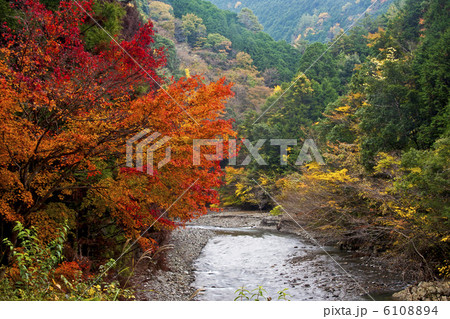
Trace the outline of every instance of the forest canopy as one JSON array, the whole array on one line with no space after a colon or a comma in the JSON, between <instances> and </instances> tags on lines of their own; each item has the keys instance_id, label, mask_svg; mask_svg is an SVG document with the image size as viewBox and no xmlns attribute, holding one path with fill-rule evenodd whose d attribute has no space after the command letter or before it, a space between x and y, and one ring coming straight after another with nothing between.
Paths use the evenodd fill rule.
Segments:
<instances>
[{"instance_id":1,"label":"forest canopy","mask_svg":"<svg viewBox=\"0 0 450 319\"><path fill-rule=\"evenodd\" d=\"M228 207L256 210L283 220L286 211L296 224L336 245L399 271L404 279L416 281L450 279L450 121L449 80L450 4L448 0L352 1L240 1L169 0L165 1L67 0L0 0L0 237L0 300L133 300L136 296L127 284L139 260L150 259L154 269L163 269L168 234L201 216ZM236 146L237 153L193 163L192 144L197 140L224 140L224 150ZM148 150L147 165L128 151L131 142L144 136L141 155ZM377 16L362 18L350 31L342 33L371 3ZM271 139L295 141L283 150L280 144L257 143ZM156 134L168 145L166 149L149 144ZM247 160L252 150L257 151L265 165ZM312 146L320 158L306 154L304 161L297 161ZM207 144L204 150L213 151L216 146ZM151 160L166 164L153 167Z\"/></svg>"},{"instance_id":2,"label":"forest canopy","mask_svg":"<svg viewBox=\"0 0 450 319\"><path fill-rule=\"evenodd\" d=\"M385 13L394 0L383 0L375 2L370 0L353 1L343 0L246 0L239 1L222 0L208 0L222 9L226 9L238 13L247 8L251 9L264 27L264 31L271 35L276 40L284 40L290 43L302 40L306 40L310 42L326 42L333 39L342 30L349 28L359 15L363 14L370 5L375 5L366 13L375 16Z\"/></svg>"}]
</instances>

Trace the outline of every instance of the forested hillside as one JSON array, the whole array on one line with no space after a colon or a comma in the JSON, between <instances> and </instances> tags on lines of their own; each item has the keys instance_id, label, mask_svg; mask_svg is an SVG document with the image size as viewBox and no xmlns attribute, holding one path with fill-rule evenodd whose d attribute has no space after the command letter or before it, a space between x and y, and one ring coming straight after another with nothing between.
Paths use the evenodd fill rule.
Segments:
<instances>
[{"instance_id":1,"label":"forested hillside","mask_svg":"<svg viewBox=\"0 0 450 319\"><path fill-rule=\"evenodd\" d=\"M277 0L244 0L240 1L224 0L208 0L220 8L239 13L244 8L250 8L264 27L264 31L271 35L275 40L286 40L287 42L294 43L304 40L311 42L326 42L332 39L343 30L348 28L360 14L364 13L369 6L373 4L371 8L367 13L374 16L384 13L395 0L380 0L376 2L372 0Z\"/></svg>"},{"instance_id":2,"label":"forested hillside","mask_svg":"<svg viewBox=\"0 0 450 319\"><path fill-rule=\"evenodd\" d=\"M267 217L290 219L312 235L368 261L378 263L413 281L450 279L450 106L449 99L450 67L450 4L448 0L356 1L250 1L214 1L227 11L203 0L130 1L104 0L0 0L0 300L131 300L137 298L131 282L138 264L149 262L143 272L160 286L167 282L155 278L167 269L165 251L175 248L168 235L203 215L220 212L223 207L258 210ZM230 150L236 141L238 153L224 152L223 157L201 157L200 165L193 160L193 140L223 140L223 150ZM373 2L373 13L388 12L377 17L366 17L346 34L340 32ZM269 139L290 141L283 154L281 145L269 144ZM170 272L171 277L190 278L191 274ZM246 161L257 151L262 161ZM262 30L262 23L274 35L278 42ZM198 240L194 227L186 238ZM151 144L155 135L167 144ZM216 147L208 143L203 150L212 153ZM144 289L159 293L152 285Z\"/></svg>"},{"instance_id":3,"label":"forested hillside","mask_svg":"<svg viewBox=\"0 0 450 319\"><path fill-rule=\"evenodd\" d=\"M274 207L273 214L279 214L285 211L296 215L307 229L338 237L344 246L354 249L367 248L376 255L389 256L391 263L403 266L405 275L417 278L432 278L449 275L449 225L450 159L449 49L450 37L448 1L440 0L415 1L409 0L399 7L393 7L391 17L385 22L377 21L367 29L362 25L340 39L306 74L301 73L326 51L326 46L320 43L310 44L301 58L299 73L291 83L286 83L267 100L264 113L250 112L239 130L240 135L254 141L261 138L312 139L318 144L326 163L325 167L313 162L302 167L295 165L304 143L288 147L287 165L280 165L279 150L266 144L260 152L268 166L262 168L254 163L244 169L228 168L227 188L223 189L224 201L230 205L251 205L262 208ZM253 181L257 180L278 200L279 206Z\"/></svg>"},{"instance_id":4,"label":"forested hillside","mask_svg":"<svg viewBox=\"0 0 450 319\"><path fill-rule=\"evenodd\" d=\"M281 81L288 81L293 77L298 66L297 63L300 56L300 52L284 41L276 42L267 34L251 28L240 23L237 14L225 10L221 10L207 1L201 0L170 0L166 2L172 5L175 17L180 18L185 15L191 13L201 18L208 34L219 34L225 37L231 41L233 50L241 51L250 54L258 70L262 72L269 69L274 68L278 70Z\"/></svg>"}]
</instances>

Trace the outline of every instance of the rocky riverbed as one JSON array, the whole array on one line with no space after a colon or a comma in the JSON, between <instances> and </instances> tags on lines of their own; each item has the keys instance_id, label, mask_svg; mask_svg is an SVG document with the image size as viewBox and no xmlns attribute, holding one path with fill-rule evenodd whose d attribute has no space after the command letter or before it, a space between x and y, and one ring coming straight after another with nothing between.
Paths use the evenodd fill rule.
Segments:
<instances>
[{"instance_id":1,"label":"rocky riverbed","mask_svg":"<svg viewBox=\"0 0 450 319\"><path fill-rule=\"evenodd\" d=\"M407 288L394 294L393 296L395 300L416 301L450 301L450 282L448 281L446 282L422 282L417 285L414 285Z\"/></svg>"},{"instance_id":2,"label":"rocky riverbed","mask_svg":"<svg viewBox=\"0 0 450 319\"><path fill-rule=\"evenodd\" d=\"M332 252L333 256L338 259L342 267L333 262L325 252L321 252L317 245L316 238L323 245L327 240L314 234L313 240L292 220L284 216L271 216L266 213L257 211L249 212L234 210L219 213L211 213L200 218L191 223L184 229L175 230L170 236L168 243L174 247L166 252L166 262L167 270L153 270L142 264L133 279L134 284L137 289L137 299L142 300L167 300L171 301L200 300L209 300L196 281L196 275L201 275L195 267L195 263L205 246L212 237L217 238L219 229L256 229L262 232L266 231L273 234L289 234L290 238L297 238L303 242L304 251L290 250L284 261L280 260L282 268L276 270L277 266L271 267L272 277L280 281L280 285L300 292L298 300L345 300L372 299L363 292L370 291L375 298L382 299L405 287L406 283L395 279L395 275L384 269L374 261L368 262L349 254L340 254L337 250ZM351 273L354 278L347 278L346 272ZM315 291L302 296L303 291ZM295 277L296 273L301 273L301 277ZM215 243L211 241L210 246Z\"/></svg>"}]
</instances>

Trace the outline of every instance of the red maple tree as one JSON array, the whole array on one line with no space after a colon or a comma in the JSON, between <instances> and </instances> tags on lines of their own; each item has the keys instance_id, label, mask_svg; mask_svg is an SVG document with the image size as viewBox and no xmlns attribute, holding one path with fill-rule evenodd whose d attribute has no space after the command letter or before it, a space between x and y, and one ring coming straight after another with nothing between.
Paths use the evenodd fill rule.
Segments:
<instances>
[{"instance_id":1,"label":"red maple tree","mask_svg":"<svg viewBox=\"0 0 450 319\"><path fill-rule=\"evenodd\" d=\"M42 239L51 240L55 229L67 219L72 229L77 227L77 217L88 210L92 221L96 222L107 216L123 229L130 238L139 238L140 233L151 226L155 229L176 227L174 221L182 223L206 212L207 203L218 203L215 187L220 185L222 173L218 162L204 162L200 167L192 164L192 140L222 137L226 141L235 134L229 121L222 119L225 100L233 94L224 79L207 85L200 77L183 78L177 82L163 81L156 72L165 64L163 49L153 47L153 31L151 22L144 25L131 41L121 41L117 38L112 39L110 45L94 54L85 50L82 28L92 10L92 1L61 1L59 9L54 12L47 9L36 0L19 0L14 4L23 12L14 31L6 26L2 36L4 45L0 50L0 122L0 220L11 228L12 222L19 221L40 227ZM171 137L172 161L153 176L131 169L124 169L126 140L145 129ZM144 237L138 240L144 249L151 249L155 244L151 239ZM163 150L155 154L155 160L161 159L164 155Z\"/></svg>"}]
</instances>

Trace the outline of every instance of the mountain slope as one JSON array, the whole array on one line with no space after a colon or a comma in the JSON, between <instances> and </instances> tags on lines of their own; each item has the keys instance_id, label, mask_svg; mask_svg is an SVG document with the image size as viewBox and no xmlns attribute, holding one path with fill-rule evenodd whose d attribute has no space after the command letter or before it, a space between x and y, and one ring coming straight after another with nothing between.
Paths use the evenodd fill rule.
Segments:
<instances>
[{"instance_id":1,"label":"mountain slope","mask_svg":"<svg viewBox=\"0 0 450 319\"><path fill-rule=\"evenodd\" d=\"M238 14L219 9L214 5L207 1L199 0L167 0L166 2L172 5L175 17L180 19L185 15L191 13L201 18L206 28L207 34L217 33L229 39L232 43L232 48L237 51L242 51L248 53L252 58L256 67L262 72L269 69L276 69L279 74L279 78L283 81L290 81L295 74L298 67L298 62L300 58L300 52L289 44L284 41L276 41L266 33L262 32L256 32L248 29L239 22Z\"/></svg>"},{"instance_id":2,"label":"mountain slope","mask_svg":"<svg viewBox=\"0 0 450 319\"><path fill-rule=\"evenodd\" d=\"M365 12L368 7L373 3L373 7L367 13L375 15L385 12L388 8L396 0L378 0L375 4L373 0L243 0L239 1L233 0L208 0L220 8L230 10L234 12L239 12L246 7L251 9L264 27L264 31L268 33L276 40L285 40L289 42L293 42L305 39L311 42L325 42L331 39L343 29L348 28L359 15Z\"/></svg>"}]
</instances>

